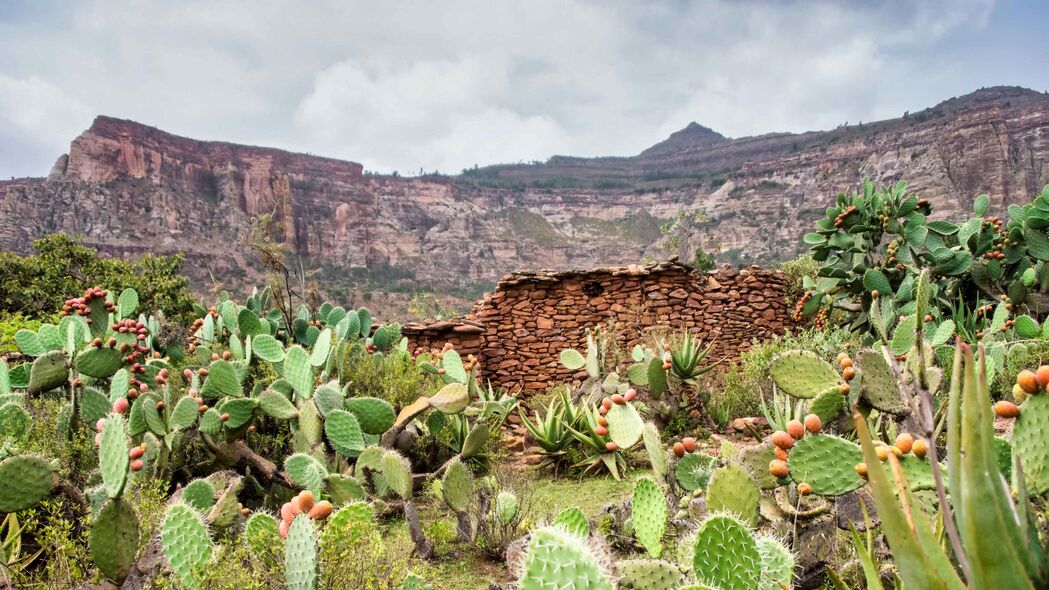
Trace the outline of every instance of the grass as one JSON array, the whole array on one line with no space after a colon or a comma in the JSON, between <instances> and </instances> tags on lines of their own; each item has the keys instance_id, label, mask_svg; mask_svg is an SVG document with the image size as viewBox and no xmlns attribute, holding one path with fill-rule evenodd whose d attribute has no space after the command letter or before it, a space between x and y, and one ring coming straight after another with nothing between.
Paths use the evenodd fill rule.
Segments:
<instances>
[{"instance_id":1,"label":"grass","mask_svg":"<svg viewBox=\"0 0 1049 590\"><path fill-rule=\"evenodd\" d=\"M485 590L492 581L505 587L512 581L504 561L487 558L481 550L454 541L455 517L443 505L431 499L419 499L420 517L429 535L435 542L435 557L432 561L414 560L409 569L422 576L437 590ZM540 525L552 519L559 512L570 507L578 507L592 519L597 518L605 505L621 502L630 496L636 479L647 472L639 470L633 471L620 482L608 477L552 478L537 473L530 468L519 475L526 480L530 504L529 525ZM410 544L407 527L403 519L394 519L386 530L389 542Z\"/></svg>"},{"instance_id":2,"label":"grass","mask_svg":"<svg viewBox=\"0 0 1049 590\"><path fill-rule=\"evenodd\" d=\"M552 246L566 245L568 241L566 237L556 229L541 215L523 208L510 208L502 214L509 222L515 236L532 240L539 245Z\"/></svg>"}]
</instances>

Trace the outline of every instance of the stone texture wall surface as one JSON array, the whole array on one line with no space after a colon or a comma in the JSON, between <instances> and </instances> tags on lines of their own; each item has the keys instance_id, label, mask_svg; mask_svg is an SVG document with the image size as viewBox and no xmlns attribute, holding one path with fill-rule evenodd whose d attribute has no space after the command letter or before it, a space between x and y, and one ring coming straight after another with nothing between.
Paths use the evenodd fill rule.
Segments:
<instances>
[{"instance_id":1,"label":"stone texture wall surface","mask_svg":"<svg viewBox=\"0 0 1049 590\"><path fill-rule=\"evenodd\" d=\"M648 265L561 272L549 271L512 273L502 277L494 292L486 294L464 318L427 324L411 324L403 328L413 348L440 348L446 341L453 343L462 355L473 354L481 359L482 377L499 386L524 389L525 396L580 376L562 367L558 357L564 348L585 348L585 329L614 320L624 348L643 340L650 331L686 329L706 341L717 338L713 358L735 357L750 347L753 341L778 334L793 325L785 298L783 273L755 266L743 269L723 268L706 274L672 260Z\"/></svg>"}]
</instances>

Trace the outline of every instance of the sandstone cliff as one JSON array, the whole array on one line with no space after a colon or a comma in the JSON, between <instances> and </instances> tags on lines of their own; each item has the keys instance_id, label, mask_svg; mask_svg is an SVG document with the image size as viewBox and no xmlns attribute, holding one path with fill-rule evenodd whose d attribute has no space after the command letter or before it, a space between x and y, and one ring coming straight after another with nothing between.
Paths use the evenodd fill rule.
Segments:
<instances>
[{"instance_id":1,"label":"sandstone cliff","mask_svg":"<svg viewBox=\"0 0 1049 590\"><path fill-rule=\"evenodd\" d=\"M271 213L280 224L279 237L309 265L325 269L321 279L345 291L365 281L377 288L398 283L439 290L470 289L490 285L507 271L532 268L567 268L627 264L665 256L659 226L680 212L695 209L705 212L705 221L694 226L690 243L718 244L722 260L770 263L800 252L800 237L837 194L869 176L881 184L905 179L943 215L957 214L977 193L988 193L996 210L1024 199L1049 181L1049 96L1024 89L998 87L978 91L902 118L817 132L729 139L695 123L636 156L585 159L558 156L541 165L484 167L453 177L406 178L365 174L359 164L272 149L183 138L134 122L100 116L72 145L47 178L0 182L0 248L28 252L33 238L58 230L81 234L86 242L116 256L149 251L187 253L189 273L237 286L251 280L251 257L242 244L253 216Z\"/></svg>"}]
</instances>

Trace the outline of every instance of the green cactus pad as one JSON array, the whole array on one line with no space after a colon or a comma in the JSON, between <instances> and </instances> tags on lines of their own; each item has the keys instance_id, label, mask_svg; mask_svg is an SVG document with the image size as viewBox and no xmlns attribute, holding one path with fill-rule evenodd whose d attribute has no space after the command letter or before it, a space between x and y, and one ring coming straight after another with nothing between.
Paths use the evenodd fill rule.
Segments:
<instances>
[{"instance_id":1,"label":"green cactus pad","mask_svg":"<svg viewBox=\"0 0 1049 590\"><path fill-rule=\"evenodd\" d=\"M678 566L670 562L656 559L638 559L636 560L623 560L616 563L616 571L619 576L617 590L677 590L685 582L685 577Z\"/></svg>"},{"instance_id":2,"label":"green cactus pad","mask_svg":"<svg viewBox=\"0 0 1049 590\"><path fill-rule=\"evenodd\" d=\"M32 418L28 411L23 408L20 403L11 401L0 405L0 448L3 444L3 439L20 440L27 438L30 432Z\"/></svg>"},{"instance_id":3,"label":"green cactus pad","mask_svg":"<svg viewBox=\"0 0 1049 590\"><path fill-rule=\"evenodd\" d=\"M81 417L84 422L89 424L93 424L108 414L111 409L111 404L107 396L92 387L86 387L81 391L80 402L80 407Z\"/></svg>"},{"instance_id":4,"label":"green cactus pad","mask_svg":"<svg viewBox=\"0 0 1049 590\"><path fill-rule=\"evenodd\" d=\"M666 531L668 511L666 499L658 485L649 478L641 477L635 484L631 505L631 517L634 528L634 536L652 558L658 558L662 553L662 538Z\"/></svg>"},{"instance_id":5,"label":"green cactus pad","mask_svg":"<svg viewBox=\"0 0 1049 590\"><path fill-rule=\"evenodd\" d=\"M323 416L327 416L330 411L343 409L345 400L342 389L337 380L319 385L315 388L312 400L319 412Z\"/></svg>"},{"instance_id":6,"label":"green cactus pad","mask_svg":"<svg viewBox=\"0 0 1049 590\"><path fill-rule=\"evenodd\" d=\"M880 411L897 415L904 415L910 411L901 399L896 377L881 353L873 350L863 350L857 356L857 362L861 370L860 397L870 406Z\"/></svg>"},{"instance_id":7,"label":"green cactus pad","mask_svg":"<svg viewBox=\"0 0 1049 590\"><path fill-rule=\"evenodd\" d=\"M496 494L494 513L498 523L504 526L508 525L513 522L518 513L520 502L517 496L512 492L504 490Z\"/></svg>"},{"instance_id":8,"label":"green cactus pad","mask_svg":"<svg viewBox=\"0 0 1049 590\"><path fill-rule=\"evenodd\" d=\"M429 398L425 397L420 397L410 404L402 408L395 421L395 426L399 428L403 428L417 416L431 407Z\"/></svg>"},{"instance_id":9,"label":"green cactus pad","mask_svg":"<svg viewBox=\"0 0 1049 590\"><path fill-rule=\"evenodd\" d=\"M709 481L713 464L715 460L711 457L697 453L689 453L677 460L675 468L675 479L682 489L688 492L692 492L705 487Z\"/></svg>"},{"instance_id":10,"label":"green cactus pad","mask_svg":"<svg viewBox=\"0 0 1049 590\"><path fill-rule=\"evenodd\" d=\"M664 485L667 480L667 457L658 430L654 424L650 422L645 424L642 433L642 438L656 481Z\"/></svg>"},{"instance_id":11,"label":"green cactus pad","mask_svg":"<svg viewBox=\"0 0 1049 590\"><path fill-rule=\"evenodd\" d=\"M34 506L50 493L52 486L53 475L50 462L45 458L35 455L20 455L6 458L0 462L0 512L7 513L17 512Z\"/></svg>"},{"instance_id":12,"label":"green cactus pad","mask_svg":"<svg viewBox=\"0 0 1049 590\"><path fill-rule=\"evenodd\" d=\"M19 350L24 354L31 357L38 357L44 354L48 350L41 341L37 333L27 329L18 329L14 336L15 343Z\"/></svg>"},{"instance_id":13,"label":"green cactus pad","mask_svg":"<svg viewBox=\"0 0 1049 590\"><path fill-rule=\"evenodd\" d=\"M118 317L122 319L131 317L135 312L139 304L139 296L136 290L129 287L121 291L116 303L117 307Z\"/></svg>"},{"instance_id":14,"label":"green cactus pad","mask_svg":"<svg viewBox=\"0 0 1049 590\"><path fill-rule=\"evenodd\" d=\"M747 471L737 464L729 464L713 471L706 494L708 512L725 512L733 514L749 525L754 525L758 515L758 507L760 495L758 487L752 480Z\"/></svg>"},{"instance_id":15,"label":"green cactus pad","mask_svg":"<svg viewBox=\"0 0 1049 590\"><path fill-rule=\"evenodd\" d=\"M456 350L449 350L443 353L443 357L441 363L442 368L446 370L445 377L458 383L465 384L467 380L467 375L460 356Z\"/></svg>"},{"instance_id":16,"label":"green cactus pad","mask_svg":"<svg viewBox=\"0 0 1049 590\"><path fill-rule=\"evenodd\" d=\"M518 584L519 590L547 590L560 589L587 590L613 590L613 586L603 570L599 559L587 545L580 538L557 527L545 527L533 532L527 550L521 575Z\"/></svg>"},{"instance_id":17,"label":"green cactus pad","mask_svg":"<svg viewBox=\"0 0 1049 590\"><path fill-rule=\"evenodd\" d=\"M808 411L812 414L818 416L823 424L828 424L839 417L845 409L846 403L846 396L842 394L836 389L832 389L816 396L809 404Z\"/></svg>"},{"instance_id":18,"label":"green cactus pad","mask_svg":"<svg viewBox=\"0 0 1049 590\"><path fill-rule=\"evenodd\" d=\"M613 404L605 416L608 423L609 437L622 449L630 448L640 440L644 426L643 420L632 403L627 402L623 404Z\"/></svg>"},{"instance_id":19,"label":"green cactus pad","mask_svg":"<svg viewBox=\"0 0 1049 590\"><path fill-rule=\"evenodd\" d=\"M396 416L393 406L384 400L373 397L348 398L344 404L345 409L356 416L364 433L375 435L381 435L393 426Z\"/></svg>"},{"instance_id":20,"label":"green cactus pad","mask_svg":"<svg viewBox=\"0 0 1049 590\"><path fill-rule=\"evenodd\" d=\"M176 405L169 418L169 424L173 430L185 430L191 427L196 423L199 413L199 408L195 399L187 396L180 399Z\"/></svg>"},{"instance_id":21,"label":"green cactus pad","mask_svg":"<svg viewBox=\"0 0 1049 590\"><path fill-rule=\"evenodd\" d=\"M208 374L200 390L201 396L207 399L217 399L223 397L240 397L244 395L241 387L240 376L232 363L223 360L212 361L208 368Z\"/></svg>"},{"instance_id":22,"label":"green cactus pad","mask_svg":"<svg viewBox=\"0 0 1049 590\"><path fill-rule=\"evenodd\" d=\"M761 559L761 577L758 590L782 590L783 586L791 587L794 576L794 556L781 542L774 538L766 536L762 536L756 539L756 546Z\"/></svg>"},{"instance_id":23,"label":"green cactus pad","mask_svg":"<svg viewBox=\"0 0 1049 590\"><path fill-rule=\"evenodd\" d=\"M217 409L220 414L228 414L229 418L224 424L225 428L234 429L239 428L252 420L254 412L258 405L258 400L249 398L235 398L224 401Z\"/></svg>"},{"instance_id":24,"label":"green cactus pad","mask_svg":"<svg viewBox=\"0 0 1049 590\"><path fill-rule=\"evenodd\" d=\"M148 430L158 436L165 436L167 425L161 416L156 404L159 402L159 397L151 393L142 396L136 401L140 401L140 412L146 423Z\"/></svg>"},{"instance_id":25,"label":"green cactus pad","mask_svg":"<svg viewBox=\"0 0 1049 590\"><path fill-rule=\"evenodd\" d=\"M574 349L563 349L560 354L560 361L564 367L571 371L576 371L583 368L586 364L586 360L581 353Z\"/></svg>"},{"instance_id":26,"label":"green cactus pad","mask_svg":"<svg viewBox=\"0 0 1049 590\"><path fill-rule=\"evenodd\" d=\"M88 347L76 355L76 370L83 375L96 378L108 378L117 372L123 364L123 358L118 350L111 348L100 348Z\"/></svg>"},{"instance_id":27,"label":"green cactus pad","mask_svg":"<svg viewBox=\"0 0 1049 590\"><path fill-rule=\"evenodd\" d=\"M238 476L230 481L223 490L206 516L206 522L210 525L223 529L230 527L236 520L241 515L237 495L243 487L243 483L242 478Z\"/></svg>"},{"instance_id":28,"label":"green cactus pad","mask_svg":"<svg viewBox=\"0 0 1049 590\"><path fill-rule=\"evenodd\" d=\"M309 354L300 345L293 345L287 352L284 361L284 377L293 388L296 394L303 398L311 398L313 391L314 379L312 366L309 361Z\"/></svg>"},{"instance_id":29,"label":"green cactus pad","mask_svg":"<svg viewBox=\"0 0 1049 590\"><path fill-rule=\"evenodd\" d=\"M278 562L278 557L282 554L283 542L279 532L279 523L274 517L266 513L256 512L247 519L244 529L243 538L245 543L255 556L271 567L275 567Z\"/></svg>"},{"instance_id":30,"label":"green cactus pad","mask_svg":"<svg viewBox=\"0 0 1049 590\"><path fill-rule=\"evenodd\" d=\"M456 414L462 412L469 404L470 400L467 385L457 382L446 385L429 399L430 406L445 414Z\"/></svg>"},{"instance_id":31,"label":"green cactus pad","mask_svg":"<svg viewBox=\"0 0 1049 590\"><path fill-rule=\"evenodd\" d=\"M50 351L35 359L32 363L29 376L28 393L33 394L49 391L65 384L68 379L68 371L64 354L60 351Z\"/></svg>"},{"instance_id":32,"label":"green cactus pad","mask_svg":"<svg viewBox=\"0 0 1049 590\"><path fill-rule=\"evenodd\" d=\"M206 479L196 479L187 484L183 491L183 500L193 508L202 513L207 512L215 503L215 489Z\"/></svg>"},{"instance_id":33,"label":"green cactus pad","mask_svg":"<svg viewBox=\"0 0 1049 590\"><path fill-rule=\"evenodd\" d=\"M855 471L855 465L864 461L862 451L858 445L833 435L818 434L807 436L796 442L793 448L789 451L788 464L791 479L796 483L807 483L812 486L814 493L823 496L838 496L852 491L864 485L865 481Z\"/></svg>"},{"instance_id":34,"label":"green cactus pad","mask_svg":"<svg viewBox=\"0 0 1049 590\"><path fill-rule=\"evenodd\" d=\"M331 351L332 334L332 330L328 329L320 330L319 334L313 345L310 355L310 364L314 367L320 367L324 365Z\"/></svg>"},{"instance_id":35,"label":"green cactus pad","mask_svg":"<svg viewBox=\"0 0 1049 590\"><path fill-rule=\"evenodd\" d=\"M401 330L399 325L395 324L386 324L377 328L372 337L372 344L380 351L384 351L395 345L401 338Z\"/></svg>"},{"instance_id":36,"label":"green cactus pad","mask_svg":"<svg viewBox=\"0 0 1049 590\"><path fill-rule=\"evenodd\" d=\"M267 415L274 418L282 420L290 420L298 417L298 410L290 400L283 393L270 389L263 392L258 398L260 410Z\"/></svg>"},{"instance_id":37,"label":"green cactus pad","mask_svg":"<svg viewBox=\"0 0 1049 590\"><path fill-rule=\"evenodd\" d=\"M473 495L473 478L468 468L457 458L453 458L449 463L441 482L442 497L447 505L454 511L458 513L464 512L469 508L471 499Z\"/></svg>"},{"instance_id":38,"label":"green cactus pad","mask_svg":"<svg viewBox=\"0 0 1049 590\"><path fill-rule=\"evenodd\" d=\"M746 525L734 517L723 515L716 515L708 518L702 525L696 535L693 546L693 573L701 582L721 588L746 589L757 588L761 571L761 562L755 539Z\"/></svg>"},{"instance_id":39,"label":"green cactus pad","mask_svg":"<svg viewBox=\"0 0 1049 590\"><path fill-rule=\"evenodd\" d=\"M1011 480L1013 467L1012 446L1010 442L1000 437L993 437L993 445L994 453L997 458L997 463L1002 474L1007 480Z\"/></svg>"},{"instance_id":40,"label":"green cactus pad","mask_svg":"<svg viewBox=\"0 0 1049 590\"><path fill-rule=\"evenodd\" d=\"M261 359L271 363L278 363L284 361L285 357L285 351L278 341L272 336L268 334L260 334L252 338L252 351L254 355Z\"/></svg>"},{"instance_id":41,"label":"green cactus pad","mask_svg":"<svg viewBox=\"0 0 1049 590\"><path fill-rule=\"evenodd\" d=\"M201 415L198 429L201 432L210 436L217 436L221 431L222 427L221 414L214 408L210 408Z\"/></svg>"},{"instance_id":42,"label":"green cactus pad","mask_svg":"<svg viewBox=\"0 0 1049 590\"><path fill-rule=\"evenodd\" d=\"M909 488L913 491L931 490L935 489L935 483L929 458L919 458L912 454L907 454L899 457L899 462ZM882 464L890 479L894 477L892 473L890 464L886 462Z\"/></svg>"},{"instance_id":43,"label":"green cactus pad","mask_svg":"<svg viewBox=\"0 0 1049 590\"><path fill-rule=\"evenodd\" d=\"M90 528L88 541L91 557L101 573L108 579L120 585L129 574L136 558L139 541L139 524L138 517L131 504L120 498L108 500L102 507Z\"/></svg>"},{"instance_id":44,"label":"green cactus pad","mask_svg":"<svg viewBox=\"0 0 1049 590\"><path fill-rule=\"evenodd\" d=\"M344 547L356 545L378 534L378 528L375 520L372 506L366 502L354 502L344 506L335 512L328 520L321 537L321 545L327 547Z\"/></svg>"},{"instance_id":45,"label":"green cactus pad","mask_svg":"<svg viewBox=\"0 0 1049 590\"><path fill-rule=\"evenodd\" d=\"M560 512L552 521L551 525L559 526L578 537L585 538L589 535L589 522L584 512L578 508L574 507L570 507Z\"/></svg>"},{"instance_id":46,"label":"green cactus pad","mask_svg":"<svg viewBox=\"0 0 1049 590\"><path fill-rule=\"evenodd\" d=\"M285 553L285 577L288 590L314 590L316 586L318 563L316 531L312 520L305 514L300 514L292 520L286 540Z\"/></svg>"},{"instance_id":47,"label":"green cactus pad","mask_svg":"<svg viewBox=\"0 0 1049 590\"><path fill-rule=\"evenodd\" d=\"M1014 458L1018 455L1028 491L1033 495L1040 495L1049 490L1049 447L1046 443L1049 435L1049 394L1030 395L1020 407L1020 416L1016 419L1012 436L1012 446Z\"/></svg>"},{"instance_id":48,"label":"green cactus pad","mask_svg":"<svg viewBox=\"0 0 1049 590\"><path fill-rule=\"evenodd\" d=\"M199 514L186 504L174 504L168 510L161 527L161 546L165 557L172 570L184 586L194 590L200 586L196 575L197 570L211 559L212 551L212 544L207 528Z\"/></svg>"},{"instance_id":49,"label":"green cactus pad","mask_svg":"<svg viewBox=\"0 0 1049 590\"><path fill-rule=\"evenodd\" d=\"M405 501L412 497L413 489L413 485L411 465L407 458L396 451L392 450L387 450L383 453L381 465L383 477L392 490Z\"/></svg>"},{"instance_id":50,"label":"green cactus pad","mask_svg":"<svg viewBox=\"0 0 1049 590\"><path fill-rule=\"evenodd\" d=\"M324 423L325 434L335 451L349 458L357 457L364 448L365 444L360 426L355 416L349 412L340 409L331 411Z\"/></svg>"},{"instance_id":51,"label":"green cactus pad","mask_svg":"<svg viewBox=\"0 0 1049 590\"><path fill-rule=\"evenodd\" d=\"M328 475L327 469L315 458L303 453L296 453L286 457L284 465L285 470L295 483L305 487L318 496L323 490L325 479Z\"/></svg>"},{"instance_id":52,"label":"green cactus pad","mask_svg":"<svg viewBox=\"0 0 1049 590\"><path fill-rule=\"evenodd\" d=\"M338 505L365 499L367 495L361 483L355 478L347 475L337 474L332 474L325 478L325 484L329 497L333 504Z\"/></svg>"},{"instance_id":53,"label":"green cactus pad","mask_svg":"<svg viewBox=\"0 0 1049 590\"><path fill-rule=\"evenodd\" d=\"M798 398L809 399L832 389L837 389L842 382L839 376L832 366L813 352L796 350L782 353L773 359L770 366L770 373L778 388L789 395Z\"/></svg>"},{"instance_id":54,"label":"green cactus pad","mask_svg":"<svg viewBox=\"0 0 1049 590\"><path fill-rule=\"evenodd\" d=\"M490 431L487 425L479 421L470 432L464 442L460 454L462 458L469 458L474 456L481 452L485 445L490 435Z\"/></svg>"},{"instance_id":55,"label":"green cactus pad","mask_svg":"<svg viewBox=\"0 0 1049 590\"><path fill-rule=\"evenodd\" d=\"M118 498L122 493L125 487L130 462L128 438L123 417L118 414L112 413L106 419L99 449L99 467L107 494L111 498Z\"/></svg>"}]
</instances>

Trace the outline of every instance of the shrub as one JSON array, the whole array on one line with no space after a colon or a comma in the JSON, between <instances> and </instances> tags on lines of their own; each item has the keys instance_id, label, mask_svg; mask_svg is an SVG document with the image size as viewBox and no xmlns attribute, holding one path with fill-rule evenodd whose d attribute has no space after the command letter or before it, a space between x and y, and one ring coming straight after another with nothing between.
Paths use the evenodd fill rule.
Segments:
<instances>
[{"instance_id":1,"label":"shrub","mask_svg":"<svg viewBox=\"0 0 1049 590\"><path fill-rule=\"evenodd\" d=\"M341 375L343 382L349 383L355 396L369 396L384 399L399 408L409 404L420 396L429 395L436 392L439 387L418 368L409 354L395 351L385 355L375 355L367 354L358 347L348 347L342 367Z\"/></svg>"}]
</instances>

